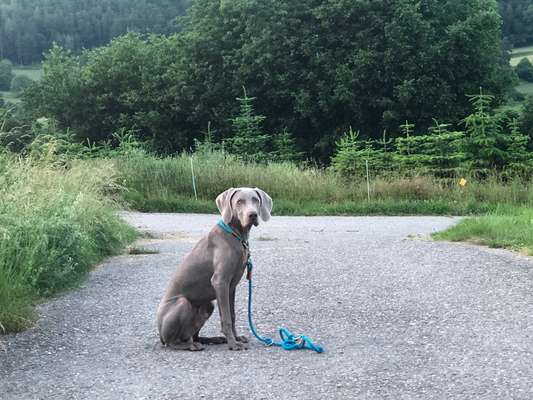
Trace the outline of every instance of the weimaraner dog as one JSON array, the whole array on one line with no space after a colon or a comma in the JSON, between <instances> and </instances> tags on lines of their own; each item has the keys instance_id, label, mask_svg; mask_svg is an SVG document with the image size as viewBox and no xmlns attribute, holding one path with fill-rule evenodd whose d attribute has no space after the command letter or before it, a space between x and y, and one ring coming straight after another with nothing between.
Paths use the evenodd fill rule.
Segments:
<instances>
[{"instance_id":1,"label":"weimaraner dog","mask_svg":"<svg viewBox=\"0 0 533 400\"><path fill-rule=\"evenodd\" d=\"M215 225L206 237L203 237L185 257L174 274L158 307L157 316L159 333L162 344L173 349L194 351L203 350L203 344L218 344L227 343L230 350L238 350L247 349L247 337L238 336L235 329L235 290L243 275L249 254L247 243L251 227L259 225L259 216L264 222L269 220L272 208L272 198L259 188L230 188L216 197L216 203L223 219L241 239L223 230L219 225ZM198 333L213 312L215 298L217 302L220 314L222 337L200 337Z\"/></svg>"}]
</instances>

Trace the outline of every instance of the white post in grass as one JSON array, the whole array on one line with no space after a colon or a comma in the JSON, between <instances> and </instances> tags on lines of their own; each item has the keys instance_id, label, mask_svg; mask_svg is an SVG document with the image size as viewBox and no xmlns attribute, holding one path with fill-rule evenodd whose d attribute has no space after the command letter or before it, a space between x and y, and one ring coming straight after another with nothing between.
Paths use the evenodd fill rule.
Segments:
<instances>
[{"instance_id":1,"label":"white post in grass","mask_svg":"<svg viewBox=\"0 0 533 400\"><path fill-rule=\"evenodd\" d=\"M366 172L367 188L367 192L368 200L370 203L370 192L369 175L369 170L368 159L365 160L366 168Z\"/></svg>"},{"instance_id":2,"label":"white post in grass","mask_svg":"<svg viewBox=\"0 0 533 400\"><path fill-rule=\"evenodd\" d=\"M196 201L198 200L197 196L197 192L195 178L193 163L193 159L192 155L190 159L191 167L192 181L193 189Z\"/></svg>"}]
</instances>

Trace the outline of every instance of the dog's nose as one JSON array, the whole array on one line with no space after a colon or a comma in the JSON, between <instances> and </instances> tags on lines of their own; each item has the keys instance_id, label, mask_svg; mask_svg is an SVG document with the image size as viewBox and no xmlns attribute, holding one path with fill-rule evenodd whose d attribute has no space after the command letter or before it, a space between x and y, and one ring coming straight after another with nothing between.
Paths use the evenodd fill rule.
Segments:
<instances>
[{"instance_id":1,"label":"dog's nose","mask_svg":"<svg viewBox=\"0 0 533 400\"><path fill-rule=\"evenodd\" d=\"M249 214L249 218L252 219L257 219L258 215L257 212L250 212Z\"/></svg>"}]
</instances>

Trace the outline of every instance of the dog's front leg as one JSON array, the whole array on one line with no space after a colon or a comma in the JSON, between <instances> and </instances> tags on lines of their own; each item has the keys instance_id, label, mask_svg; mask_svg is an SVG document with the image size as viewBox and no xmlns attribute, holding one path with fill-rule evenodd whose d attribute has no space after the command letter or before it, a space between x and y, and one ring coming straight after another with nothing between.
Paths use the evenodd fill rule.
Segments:
<instances>
[{"instance_id":1,"label":"dog's front leg","mask_svg":"<svg viewBox=\"0 0 533 400\"><path fill-rule=\"evenodd\" d=\"M245 336L239 336L236 331L235 324L236 320L235 313L235 296L236 288L232 288L234 289L230 289L230 309L232 321L232 327L233 333L237 341L243 343L248 343L248 338Z\"/></svg>"},{"instance_id":2,"label":"dog's front leg","mask_svg":"<svg viewBox=\"0 0 533 400\"><path fill-rule=\"evenodd\" d=\"M223 333L227 340L228 346L230 350L241 350L247 348L241 343L236 341L232 320L232 314L230 304L230 284L224 277L217 273L215 273L211 280L212 285L215 291L220 316L222 333Z\"/></svg>"}]
</instances>

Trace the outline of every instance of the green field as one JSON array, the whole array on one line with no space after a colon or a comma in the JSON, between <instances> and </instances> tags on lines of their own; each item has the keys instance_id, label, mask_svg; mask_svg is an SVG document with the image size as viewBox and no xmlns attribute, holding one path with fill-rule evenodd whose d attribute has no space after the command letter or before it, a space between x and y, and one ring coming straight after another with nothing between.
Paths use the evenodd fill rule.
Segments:
<instances>
[{"instance_id":1,"label":"green field","mask_svg":"<svg viewBox=\"0 0 533 400\"><path fill-rule=\"evenodd\" d=\"M33 65L31 66L16 66L13 68L13 72L16 76L21 75L26 76L35 81L40 79L43 73L41 65ZM8 91L0 91L0 97L7 101L14 103L20 102L18 95L12 92Z\"/></svg>"},{"instance_id":2,"label":"green field","mask_svg":"<svg viewBox=\"0 0 533 400\"><path fill-rule=\"evenodd\" d=\"M517 57L523 55L528 55L533 54L533 46L526 46L528 47L523 47L517 48L512 50L511 53L513 57Z\"/></svg>"},{"instance_id":3,"label":"green field","mask_svg":"<svg viewBox=\"0 0 533 400\"><path fill-rule=\"evenodd\" d=\"M533 61L533 46L529 46L527 47L523 47L512 50L511 55L510 63L513 67L517 65L520 61L524 57L528 58L532 63Z\"/></svg>"},{"instance_id":4,"label":"green field","mask_svg":"<svg viewBox=\"0 0 533 400\"><path fill-rule=\"evenodd\" d=\"M35 65L31 66L17 66L13 68L13 73L16 75L24 75L28 77L33 80L38 80L42 77L43 71L41 65Z\"/></svg>"}]
</instances>

